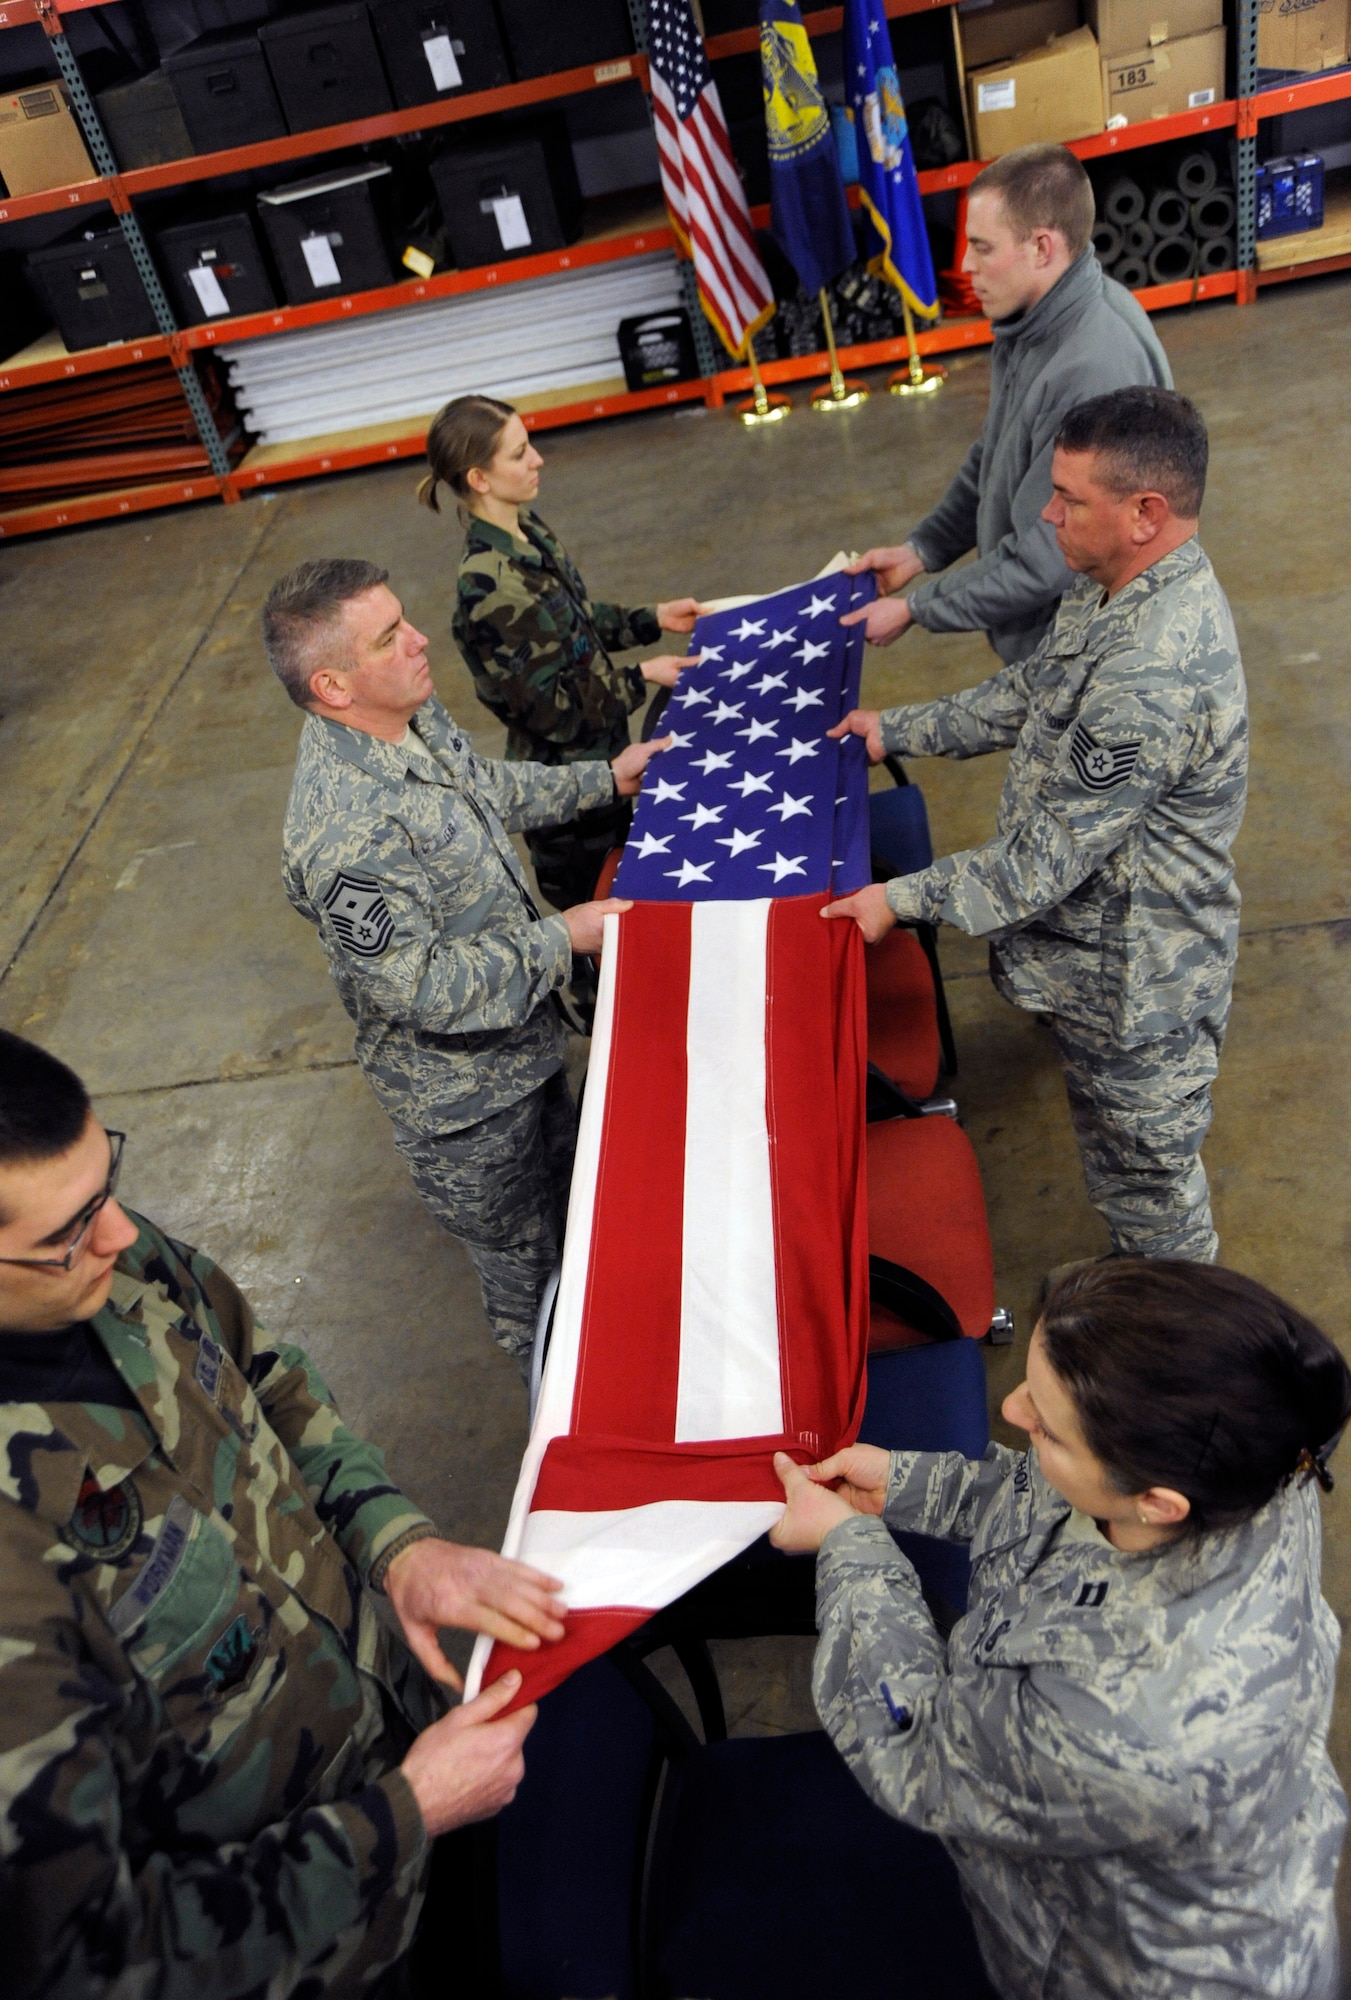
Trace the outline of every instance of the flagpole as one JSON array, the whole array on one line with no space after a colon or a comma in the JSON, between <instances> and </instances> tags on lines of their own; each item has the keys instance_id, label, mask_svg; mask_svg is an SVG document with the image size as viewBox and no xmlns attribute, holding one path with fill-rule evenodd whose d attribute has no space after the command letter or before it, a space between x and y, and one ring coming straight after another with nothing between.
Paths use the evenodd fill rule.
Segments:
<instances>
[{"instance_id":1,"label":"flagpole","mask_svg":"<svg viewBox=\"0 0 1351 2000\"><path fill-rule=\"evenodd\" d=\"M891 395L908 396L929 394L939 391L946 379L947 369L938 363L922 364L920 360L912 311L908 300L902 291L901 298L908 353L908 368L891 377L889 385Z\"/></svg>"},{"instance_id":2,"label":"flagpole","mask_svg":"<svg viewBox=\"0 0 1351 2000\"><path fill-rule=\"evenodd\" d=\"M871 392L866 384L856 380L846 381L839 364L828 290L823 286L819 293L830 365L830 385L817 389L812 396L812 406L818 410L838 410L858 407L868 399Z\"/></svg>"},{"instance_id":3,"label":"flagpole","mask_svg":"<svg viewBox=\"0 0 1351 2000\"><path fill-rule=\"evenodd\" d=\"M753 396L749 401L737 406L736 413L742 423L748 426L754 426L779 422L792 412L792 400L785 394L770 394L767 390L760 372L752 341L748 339L746 345L746 357L753 384Z\"/></svg>"}]
</instances>

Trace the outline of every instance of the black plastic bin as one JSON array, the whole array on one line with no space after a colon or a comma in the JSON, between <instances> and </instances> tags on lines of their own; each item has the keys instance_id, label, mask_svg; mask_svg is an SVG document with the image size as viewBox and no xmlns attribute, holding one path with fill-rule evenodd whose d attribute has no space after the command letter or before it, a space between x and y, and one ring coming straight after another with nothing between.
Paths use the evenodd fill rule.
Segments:
<instances>
[{"instance_id":1,"label":"black plastic bin","mask_svg":"<svg viewBox=\"0 0 1351 2000\"><path fill-rule=\"evenodd\" d=\"M190 156L194 149L170 77L162 68L125 84L116 85L97 94L95 104L119 168L126 170L162 164Z\"/></svg>"},{"instance_id":2,"label":"black plastic bin","mask_svg":"<svg viewBox=\"0 0 1351 2000\"><path fill-rule=\"evenodd\" d=\"M470 91L474 92L508 85L512 78L491 0L370 0L369 11L398 108L410 108Z\"/></svg>"},{"instance_id":3,"label":"black plastic bin","mask_svg":"<svg viewBox=\"0 0 1351 2000\"><path fill-rule=\"evenodd\" d=\"M286 136L288 130L263 51L253 31L228 28L205 36L165 59L164 68L170 79L190 138L199 153L222 150Z\"/></svg>"},{"instance_id":4,"label":"black plastic bin","mask_svg":"<svg viewBox=\"0 0 1351 2000\"><path fill-rule=\"evenodd\" d=\"M394 283L386 241L392 169L385 163L344 167L258 196L258 211L289 303L299 305Z\"/></svg>"},{"instance_id":5,"label":"black plastic bin","mask_svg":"<svg viewBox=\"0 0 1351 2000\"><path fill-rule=\"evenodd\" d=\"M224 317L268 310L278 303L253 223L248 213L237 212L167 227L156 233L158 261L180 319L186 324L199 324Z\"/></svg>"},{"instance_id":6,"label":"black plastic bin","mask_svg":"<svg viewBox=\"0 0 1351 2000\"><path fill-rule=\"evenodd\" d=\"M287 120L294 133L381 115L394 109L364 0L344 0L342 4L272 21L260 27L259 36Z\"/></svg>"},{"instance_id":7,"label":"black plastic bin","mask_svg":"<svg viewBox=\"0 0 1351 2000\"><path fill-rule=\"evenodd\" d=\"M432 161L430 171L445 221L448 246L453 263L462 270L563 247L577 239L582 225L582 200L564 119L557 114L512 129L493 140L452 146Z\"/></svg>"},{"instance_id":8,"label":"black plastic bin","mask_svg":"<svg viewBox=\"0 0 1351 2000\"><path fill-rule=\"evenodd\" d=\"M699 373L689 316L682 308L655 312L622 320L618 328L618 341L628 390L634 393L696 378Z\"/></svg>"},{"instance_id":9,"label":"black plastic bin","mask_svg":"<svg viewBox=\"0 0 1351 2000\"><path fill-rule=\"evenodd\" d=\"M497 0L514 75L521 80L601 63L631 54L634 47L626 0Z\"/></svg>"},{"instance_id":10,"label":"black plastic bin","mask_svg":"<svg viewBox=\"0 0 1351 2000\"><path fill-rule=\"evenodd\" d=\"M130 250L119 228L100 232L85 232L78 238L31 252L25 262L29 281L48 308L68 349L72 351L154 335L159 330Z\"/></svg>"}]
</instances>

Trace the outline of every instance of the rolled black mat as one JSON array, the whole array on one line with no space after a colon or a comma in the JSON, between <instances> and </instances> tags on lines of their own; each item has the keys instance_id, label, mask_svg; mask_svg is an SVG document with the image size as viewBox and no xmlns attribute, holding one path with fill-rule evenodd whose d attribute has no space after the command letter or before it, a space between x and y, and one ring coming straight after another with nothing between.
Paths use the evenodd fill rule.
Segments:
<instances>
[{"instance_id":1,"label":"rolled black mat","mask_svg":"<svg viewBox=\"0 0 1351 2000\"><path fill-rule=\"evenodd\" d=\"M1207 238L1198 245L1198 272L1203 275L1212 275L1234 269L1236 261L1235 243L1231 238Z\"/></svg>"},{"instance_id":2,"label":"rolled black mat","mask_svg":"<svg viewBox=\"0 0 1351 2000\"><path fill-rule=\"evenodd\" d=\"M1191 203L1190 220L1193 233L1201 239L1226 238L1233 232L1236 218L1236 201L1231 191L1218 188Z\"/></svg>"},{"instance_id":3,"label":"rolled black mat","mask_svg":"<svg viewBox=\"0 0 1351 2000\"><path fill-rule=\"evenodd\" d=\"M1120 227L1137 221L1144 215L1146 204L1145 192L1136 181L1123 175L1108 186L1102 204L1102 212L1107 219Z\"/></svg>"},{"instance_id":4,"label":"rolled black mat","mask_svg":"<svg viewBox=\"0 0 1351 2000\"><path fill-rule=\"evenodd\" d=\"M1157 243L1148 260L1149 277L1154 284L1168 284L1191 277L1196 269L1197 245L1192 237L1179 235L1164 238Z\"/></svg>"},{"instance_id":5,"label":"rolled black mat","mask_svg":"<svg viewBox=\"0 0 1351 2000\"><path fill-rule=\"evenodd\" d=\"M1118 282L1129 290L1137 290L1145 286L1149 279L1148 267L1145 261L1138 257L1128 255L1121 258L1113 268L1111 275Z\"/></svg>"},{"instance_id":6,"label":"rolled black mat","mask_svg":"<svg viewBox=\"0 0 1351 2000\"><path fill-rule=\"evenodd\" d=\"M1159 238L1179 235L1189 227L1190 211L1187 199L1177 189L1160 189L1151 199L1147 214L1148 222Z\"/></svg>"},{"instance_id":7,"label":"rolled black mat","mask_svg":"<svg viewBox=\"0 0 1351 2000\"><path fill-rule=\"evenodd\" d=\"M1110 221L1100 220L1094 226L1092 238L1093 247L1099 261L1104 267L1110 265L1122 252L1122 234L1120 229Z\"/></svg>"},{"instance_id":8,"label":"rolled black mat","mask_svg":"<svg viewBox=\"0 0 1351 2000\"><path fill-rule=\"evenodd\" d=\"M1154 247L1157 240L1156 232L1147 222L1136 220L1128 225L1122 232L1123 247L1126 254L1141 259L1146 259Z\"/></svg>"},{"instance_id":9,"label":"rolled black mat","mask_svg":"<svg viewBox=\"0 0 1351 2000\"><path fill-rule=\"evenodd\" d=\"M1186 155L1179 161L1175 175L1175 181L1178 188L1188 199L1195 200L1210 193L1216 186L1218 178L1218 168L1214 158L1209 152L1197 151Z\"/></svg>"}]
</instances>

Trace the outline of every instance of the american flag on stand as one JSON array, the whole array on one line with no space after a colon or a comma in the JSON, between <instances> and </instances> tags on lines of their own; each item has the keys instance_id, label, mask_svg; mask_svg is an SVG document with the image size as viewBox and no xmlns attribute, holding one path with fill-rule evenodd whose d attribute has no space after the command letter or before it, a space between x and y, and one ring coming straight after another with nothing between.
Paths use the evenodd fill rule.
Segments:
<instances>
[{"instance_id":1,"label":"american flag on stand","mask_svg":"<svg viewBox=\"0 0 1351 2000\"><path fill-rule=\"evenodd\" d=\"M680 244L693 263L703 306L732 357L742 357L752 336L773 316L776 301L759 256L746 199L737 170L717 90L688 0L648 0L647 11L651 94L664 196Z\"/></svg>"},{"instance_id":2,"label":"american flag on stand","mask_svg":"<svg viewBox=\"0 0 1351 2000\"><path fill-rule=\"evenodd\" d=\"M858 738L836 745L824 733L857 699L863 628L842 629L839 616L872 597L873 579L836 576L700 620L691 647L705 659L681 675L668 717L677 741L651 764L614 891L638 900L607 928L562 1267L545 1370L503 1551L562 1578L568 1611L564 1640L531 1653L478 1641L466 1691L516 1665L524 1675L518 1702L532 1701L738 1554L775 1523L783 1507L773 1452L814 1460L854 1438L861 1415L868 1304L864 1127L866 1040L861 936L853 923L820 919L825 900L869 880L866 760Z\"/></svg>"}]
</instances>

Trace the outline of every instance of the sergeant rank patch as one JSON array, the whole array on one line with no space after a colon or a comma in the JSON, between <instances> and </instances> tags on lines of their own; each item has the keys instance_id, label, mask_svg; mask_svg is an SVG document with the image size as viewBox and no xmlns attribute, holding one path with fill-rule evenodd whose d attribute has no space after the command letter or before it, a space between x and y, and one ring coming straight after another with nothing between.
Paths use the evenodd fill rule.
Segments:
<instances>
[{"instance_id":1,"label":"sergeant rank patch","mask_svg":"<svg viewBox=\"0 0 1351 2000\"><path fill-rule=\"evenodd\" d=\"M322 900L339 939L347 951L356 956L370 958L382 955L393 939L393 921L379 884L371 879L340 871Z\"/></svg>"},{"instance_id":2,"label":"sergeant rank patch","mask_svg":"<svg viewBox=\"0 0 1351 2000\"><path fill-rule=\"evenodd\" d=\"M1086 789L1093 791L1108 791L1127 781L1132 774L1142 745L1140 739L1114 745L1100 745L1081 721L1076 727L1070 741L1070 757L1077 775Z\"/></svg>"}]
</instances>

